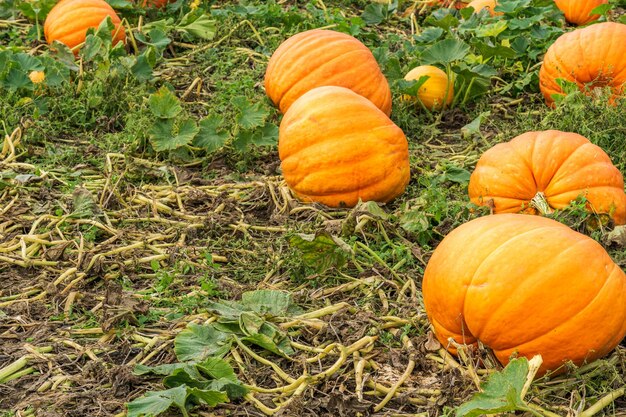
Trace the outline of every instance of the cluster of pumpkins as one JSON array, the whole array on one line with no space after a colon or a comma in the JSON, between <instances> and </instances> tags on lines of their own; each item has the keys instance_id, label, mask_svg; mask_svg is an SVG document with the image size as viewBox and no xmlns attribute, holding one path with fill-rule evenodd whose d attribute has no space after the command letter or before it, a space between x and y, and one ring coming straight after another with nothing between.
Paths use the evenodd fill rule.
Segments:
<instances>
[{"instance_id":1,"label":"cluster of pumpkins","mask_svg":"<svg viewBox=\"0 0 626 417\"><path fill-rule=\"evenodd\" d=\"M626 197L622 175L603 150L578 134L552 130L526 133L485 151L471 176L468 195L473 203L490 206L495 214L475 219L455 229L439 244L427 266L422 287L425 308L439 342L454 354L458 346L482 344L490 348L501 363L506 364L512 355L530 357L541 353L543 360L539 373L564 371L567 360L579 365L609 353L626 334L626 276L596 241L548 218L527 214L544 214L566 207L579 196L585 196L589 210L610 216L615 224L626 224ZM298 199L334 207L353 207L359 200L387 202L402 194L410 179L408 144L403 131L390 120L391 96L387 82L371 52L360 41L344 33L317 29L296 34L279 46L270 59L265 76L266 94L284 114L279 128L279 155L285 180ZM612 86L616 101L626 80L626 24L602 23L563 35L548 50L541 71L541 89L548 105L553 105L553 94L563 94L555 78L566 78L581 86ZM415 98L434 111L448 105L454 88L446 73L435 67L418 67L407 74L407 80L429 75Z\"/></svg>"},{"instance_id":2,"label":"cluster of pumpkins","mask_svg":"<svg viewBox=\"0 0 626 417\"><path fill-rule=\"evenodd\" d=\"M584 194L590 210L610 216L616 224L626 224L626 198L622 176L604 151L576 133L546 131L526 133L483 153L471 177L468 196L475 204L491 206L495 215L478 218L455 229L438 246L428 264L422 286L426 311L440 342L454 354L459 344L489 346L504 365L513 354L529 357L539 353L544 357L541 371L562 370L566 360L578 365L602 356L612 350L626 334L626 276L597 242L551 219L518 213L545 213L568 206L572 200ZM266 94L284 114L279 131L279 154L286 183L301 200L321 203L331 207L353 207L359 200L387 202L402 194L410 178L408 143L403 131L390 120L392 103L389 85L370 50L353 36L329 30L312 30L292 36L275 51L268 64L265 79ZM548 105L553 105L553 94L564 94L556 80L560 78L575 82L583 91L590 86L611 87L614 102L622 95L626 79L626 24L600 23L562 35L547 51L540 72L540 88ZM76 52L85 39L87 28L97 26L109 15L115 26L114 41L125 42L125 33L119 17L104 0L61 0L50 12L43 27L47 42L62 41ZM441 110L452 102L455 83L439 68L424 65L407 73L406 80L429 76L414 98L431 110ZM554 0L571 23L583 24L598 18L589 12L608 0ZM476 0L470 4L476 11L486 7L494 15L495 1ZM142 0L141 5L163 7L169 0Z\"/></svg>"}]
</instances>

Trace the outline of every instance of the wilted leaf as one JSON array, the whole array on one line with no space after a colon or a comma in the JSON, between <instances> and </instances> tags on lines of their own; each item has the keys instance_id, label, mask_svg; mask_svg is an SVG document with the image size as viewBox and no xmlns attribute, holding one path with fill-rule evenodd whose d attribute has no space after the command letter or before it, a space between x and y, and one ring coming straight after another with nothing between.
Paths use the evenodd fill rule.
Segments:
<instances>
[{"instance_id":1,"label":"wilted leaf","mask_svg":"<svg viewBox=\"0 0 626 417\"><path fill-rule=\"evenodd\" d=\"M341 246L336 243L333 236L325 232L323 232L313 235L299 234L292 236L289 241L291 246L296 248L302 252L301 259L304 264L312 268L318 272L322 272L332 267L340 268L346 263L348 254Z\"/></svg>"},{"instance_id":2,"label":"wilted leaf","mask_svg":"<svg viewBox=\"0 0 626 417\"><path fill-rule=\"evenodd\" d=\"M274 316L285 316L293 305L293 301L291 295L286 292L274 290L257 290L243 293L241 301L242 306L263 315L268 314Z\"/></svg>"},{"instance_id":3,"label":"wilted leaf","mask_svg":"<svg viewBox=\"0 0 626 417\"><path fill-rule=\"evenodd\" d=\"M148 392L143 396L138 398L127 404L128 413L126 417L151 417L156 416L164 412L172 406L177 406L181 411L186 412L185 408L185 404L187 397L187 387L181 386L167 390L152 392Z\"/></svg>"},{"instance_id":4,"label":"wilted leaf","mask_svg":"<svg viewBox=\"0 0 626 417\"><path fill-rule=\"evenodd\" d=\"M222 356L229 351L232 341L231 336L217 330L211 325L206 326L190 323L187 328L179 333L174 342L175 346L174 350L179 361L200 361L209 356Z\"/></svg>"}]
</instances>

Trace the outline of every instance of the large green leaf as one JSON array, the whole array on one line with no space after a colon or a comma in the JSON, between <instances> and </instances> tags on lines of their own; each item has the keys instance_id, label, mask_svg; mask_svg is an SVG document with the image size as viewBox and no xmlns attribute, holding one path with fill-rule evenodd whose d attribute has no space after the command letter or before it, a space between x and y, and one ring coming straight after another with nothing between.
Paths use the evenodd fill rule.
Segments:
<instances>
[{"instance_id":1,"label":"large green leaf","mask_svg":"<svg viewBox=\"0 0 626 417\"><path fill-rule=\"evenodd\" d=\"M424 64L430 64L439 63L444 65L463 60L470 51L470 47L464 42L458 39L445 39L436 43L424 51L421 58Z\"/></svg>"},{"instance_id":2,"label":"large green leaf","mask_svg":"<svg viewBox=\"0 0 626 417\"><path fill-rule=\"evenodd\" d=\"M178 99L167 87L163 86L156 92L150 95L148 102L149 108L153 115L159 118L165 118L167 119L176 117L182 110L182 107Z\"/></svg>"}]
</instances>

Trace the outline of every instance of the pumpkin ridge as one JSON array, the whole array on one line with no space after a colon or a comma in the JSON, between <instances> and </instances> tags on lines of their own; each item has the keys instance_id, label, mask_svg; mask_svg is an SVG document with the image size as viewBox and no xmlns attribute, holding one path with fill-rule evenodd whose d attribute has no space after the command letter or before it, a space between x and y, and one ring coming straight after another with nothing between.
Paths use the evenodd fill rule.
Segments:
<instances>
[{"instance_id":1,"label":"pumpkin ridge","mask_svg":"<svg viewBox=\"0 0 626 417\"><path fill-rule=\"evenodd\" d=\"M479 271L485 262L495 254L499 251L499 249L506 245L510 242L528 234L532 233L538 230L553 228L559 228L552 225L548 225L528 230L513 236L499 244L497 248L486 256L478 265L467 285L463 299L463 304L461 308L463 318L465 323L465 317L467 316L465 310L467 298L467 293L469 289L473 284L476 278ZM506 227L508 226L505 222L501 225ZM470 332L473 336L476 333L470 330ZM466 323L468 326L468 330L470 327L470 323ZM479 336L474 336L476 337L480 340Z\"/></svg>"},{"instance_id":2,"label":"pumpkin ridge","mask_svg":"<svg viewBox=\"0 0 626 417\"><path fill-rule=\"evenodd\" d=\"M325 144L329 142L335 142L337 139L333 135L334 132L325 132L329 134L324 140L312 142L303 145L293 153L286 155L285 154L281 155L282 160L285 161L290 158L296 156L300 153L305 151L311 147L315 146L319 146ZM370 134L371 133L385 129L394 128L398 127L390 123L385 125L369 129ZM350 140L357 137L361 137L364 135L357 133L350 133L352 134L343 135L342 138L345 141ZM395 145L399 143L396 143L387 141L387 145ZM371 105L378 110L380 109L370 102ZM399 145L401 146L404 144L400 142ZM369 154L376 153L372 152ZM373 148L372 151L375 151Z\"/></svg>"},{"instance_id":3,"label":"pumpkin ridge","mask_svg":"<svg viewBox=\"0 0 626 417\"><path fill-rule=\"evenodd\" d=\"M302 158L299 154L313 146L321 145L330 142L337 141L330 135L326 140L310 144L304 148L302 148L295 153L283 159L283 163L287 162L288 159L292 157ZM359 166L363 165L368 166L367 161L377 157L381 154L375 149L371 148L366 150L366 154L360 155L359 162ZM387 146L394 148L393 151L386 152L385 156L389 158L399 154L406 154L407 152L402 143L396 144L387 141ZM383 181L388 175L384 175L381 179L371 178L371 182L365 182L359 183L359 190L363 187L369 188L373 185L377 184ZM316 172L307 172L305 175L293 183L292 188L297 189L300 184L312 175L316 174ZM314 195L325 196L346 192L343 190L329 190L329 192L324 194L316 194ZM360 136L354 134L344 137L347 141ZM370 130L373 131L391 127L392 126L384 126ZM315 194L307 194L312 196ZM352 185L350 188L354 188Z\"/></svg>"},{"instance_id":4,"label":"pumpkin ridge","mask_svg":"<svg viewBox=\"0 0 626 417\"><path fill-rule=\"evenodd\" d=\"M332 36L322 31L318 31L309 34L312 35L299 39L283 51L276 50L281 54L272 64L272 71L266 73L266 80L270 80L274 78L273 73L275 68L280 68L281 66L288 65L293 68L293 67L298 68L301 61L306 60L306 56L291 60L286 63L281 62L290 57L289 52L294 49L303 49L310 48L313 44L324 41ZM286 94L299 79L295 78L289 74L285 74L284 77L289 75L288 79L291 78L291 84L288 86L284 86L280 89L282 93L276 104L278 106L280 102ZM334 45L339 42L345 42L352 43L350 39L341 38L339 39L332 39L322 47L327 47L330 45ZM281 85L282 79L274 81L274 85ZM331 61L341 56L340 54L331 59ZM309 74L307 74L302 78L306 78Z\"/></svg>"},{"instance_id":5,"label":"pumpkin ridge","mask_svg":"<svg viewBox=\"0 0 626 417\"><path fill-rule=\"evenodd\" d=\"M510 347L494 349L494 353L509 350L515 348L523 350L524 346L535 341L564 326L573 320L585 313L601 294L609 283L611 282L611 276L613 276L614 272L621 268L617 264L613 263L613 268L610 273L608 273L602 286L598 290L594 297L590 299L588 303L580 310L576 311L574 315L567 319L559 322L556 326L542 334L534 338ZM606 351L606 345L611 345L610 340L605 342L603 347Z\"/></svg>"},{"instance_id":6,"label":"pumpkin ridge","mask_svg":"<svg viewBox=\"0 0 626 417\"><path fill-rule=\"evenodd\" d=\"M352 50L346 53L336 56L330 60L326 61L312 71L308 73L303 77L299 79L295 80L295 82L285 89L278 103L278 107L282 109L283 101L293 89L300 84L308 82L310 76L318 72L328 65L333 64L349 55L354 54L361 54L365 51L361 49L357 50ZM353 67L353 71L354 70L363 66L370 66L372 62L362 61L359 66ZM354 91L354 85L349 88ZM322 86L333 85L331 84L325 84ZM372 80L367 80L370 82Z\"/></svg>"},{"instance_id":7,"label":"pumpkin ridge","mask_svg":"<svg viewBox=\"0 0 626 417\"><path fill-rule=\"evenodd\" d=\"M587 303L583 309L575 312L574 315L560 322L559 325L553 328L549 329L545 332L528 340L516 341L515 346L500 346L496 349L492 344L485 343L495 350L507 350L527 343L540 338L557 328L561 325L569 321L575 317L591 304L595 300L607 283L608 278L599 289L595 296ZM502 300L502 303L494 309L491 309L491 314L484 322L483 329L489 326L491 320L497 316L497 312L509 301L514 298L514 292L527 281L521 279L514 288L511 288L511 298ZM575 243L562 251L560 257L580 244L587 244L590 242L582 240ZM532 274L526 276L531 277L536 273L541 273L541 266L537 266L537 268ZM514 237L498 247L499 249L508 244L510 241L516 239ZM544 228L539 228L529 231L532 232L538 231ZM480 341L481 340L480 336L476 336Z\"/></svg>"},{"instance_id":8,"label":"pumpkin ridge","mask_svg":"<svg viewBox=\"0 0 626 417\"><path fill-rule=\"evenodd\" d=\"M538 190L537 189L537 179L536 179L534 170L532 165L532 161L527 160L523 154L519 152L517 148L515 146L511 145L511 142L507 142L507 146L508 145L512 148L514 152L518 157L526 166L531 174L534 185L534 189L533 194L536 194ZM534 151L534 143L537 141L533 141L533 153ZM532 152L530 153L531 157L532 157Z\"/></svg>"},{"instance_id":9,"label":"pumpkin ridge","mask_svg":"<svg viewBox=\"0 0 626 417\"><path fill-rule=\"evenodd\" d=\"M284 51L280 51L281 54L276 61L272 69L287 65L292 68L299 68L302 62L308 59L307 55L301 56L284 64L282 61L291 56L286 52L296 48L297 50L310 48L317 43L321 43L324 50L332 50L338 44L344 43L354 47L347 53L366 50L360 47L364 46L355 38L336 37L336 33L326 33L326 31L317 31L310 36L300 39ZM282 93L276 104L280 109L281 102L294 85L307 78L321 67L345 55L340 53L329 60L325 61L313 71L305 74L299 78L289 74L284 74L284 77L291 81L288 86L284 85L281 87ZM267 81L275 77L271 73L266 75ZM283 78L274 82L275 85L282 85Z\"/></svg>"},{"instance_id":10,"label":"pumpkin ridge","mask_svg":"<svg viewBox=\"0 0 626 417\"><path fill-rule=\"evenodd\" d=\"M583 142L568 155L560 164L547 183L546 187L542 190L538 190L538 191L543 192L547 189L552 185L552 182L557 175L561 170L568 160L577 152L588 144L591 144L591 142L587 140L587 142Z\"/></svg>"}]
</instances>

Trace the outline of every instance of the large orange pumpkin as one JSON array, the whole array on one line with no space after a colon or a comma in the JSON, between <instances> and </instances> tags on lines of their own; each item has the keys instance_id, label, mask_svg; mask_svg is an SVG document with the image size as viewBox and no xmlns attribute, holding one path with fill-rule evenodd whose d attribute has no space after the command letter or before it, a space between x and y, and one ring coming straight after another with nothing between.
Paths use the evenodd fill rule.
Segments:
<instances>
[{"instance_id":1,"label":"large orange pumpkin","mask_svg":"<svg viewBox=\"0 0 626 417\"><path fill-rule=\"evenodd\" d=\"M548 105L553 105L552 94L564 94L561 88L555 81L560 78L576 83L583 92L587 84L592 88L610 86L614 94L614 99L623 94L626 77L626 25L612 22L605 22L572 31L561 36L549 47L540 70L540 87Z\"/></svg>"},{"instance_id":2,"label":"large orange pumpkin","mask_svg":"<svg viewBox=\"0 0 626 417\"><path fill-rule=\"evenodd\" d=\"M104 19L109 16L116 28L113 32L114 39L112 43L125 42L125 32L119 17L109 4L103 0L62 0L54 6L46 18L44 25L44 34L47 42L50 44L55 40L63 43L72 49L84 42L86 38L86 33L89 28L97 28ZM79 51L74 50L75 54Z\"/></svg>"},{"instance_id":3,"label":"large orange pumpkin","mask_svg":"<svg viewBox=\"0 0 626 417\"><path fill-rule=\"evenodd\" d=\"M385 202L389 201L402 193L409 180L408 144L404 133L379 109L372 102L344 87L327 86L312 89L296 100L283 117L279 131L279 155L284 177L288 185L301 200L321 203L331 207L353 207L359 200Z\"/></svg>"},{"instance_id":4,"label":"large orange pumpkin","mask_svg":"<svg viewBox=\"0 0 626 417\"><path fill-rule=\"evenodd\" d=\"M600 148L581 135L553 130L524 133L508 142L497 144L482 155L470 179L469 190L470 199L476 204L492 206L495 213L537 212L549 212L553 209L563 209L579 196L585 196L592 211L611 215L616 224L626 224L626 198L622 174L612 163L608 155Z\"/></svg>"},{"instance_id":5,"label":"large orange pumpkin","mask_svg":"<svg viewBox=\"0 0 626 417\"><path fill-rule=\"evenodd\" d=\"M337 31L315 29L297 34L283 42L269 60L265 76L265 87L267 94L276 106L285 113L296 99L313 88L321 86L339 86L348 88L370 100L388 116L391 111L391 95L388 83L370 50L354 37Z\"/></svg>"},{"instance_id":6,"label":"large orange pumpkin","mask_svg":"<svg viewBox=\"0 0 626 417\"><path fill-rule=\"evenodd\" d=\"M578 25L583 25L598 19L601 15L592 15L590 11L603 4L607 4L609 0L555 0L556 6L564 13L566 20L570 23Z\"/></svg>"},{"instance_id":7,"label":"large orange pumpkin","mask_svg":"<svg viewBox=\"0 0 626 417\"><path fill-rule=\"evenodd\" d=\"M548 218L516 214L485 216L464 224L451 232L436 248L426 268L422 286L425 309L439 341L452 352L457 352L447 339L452 338L458 343L473 344L479 341L491 348L502 365L507 363L513 353L529 358L540 353L544 361L539 373L558 368L570 360L579 365L600 358L612 350L626 334L626 275L611 259L602 246L592 239Z\"/></svg>"}]
</instances>

